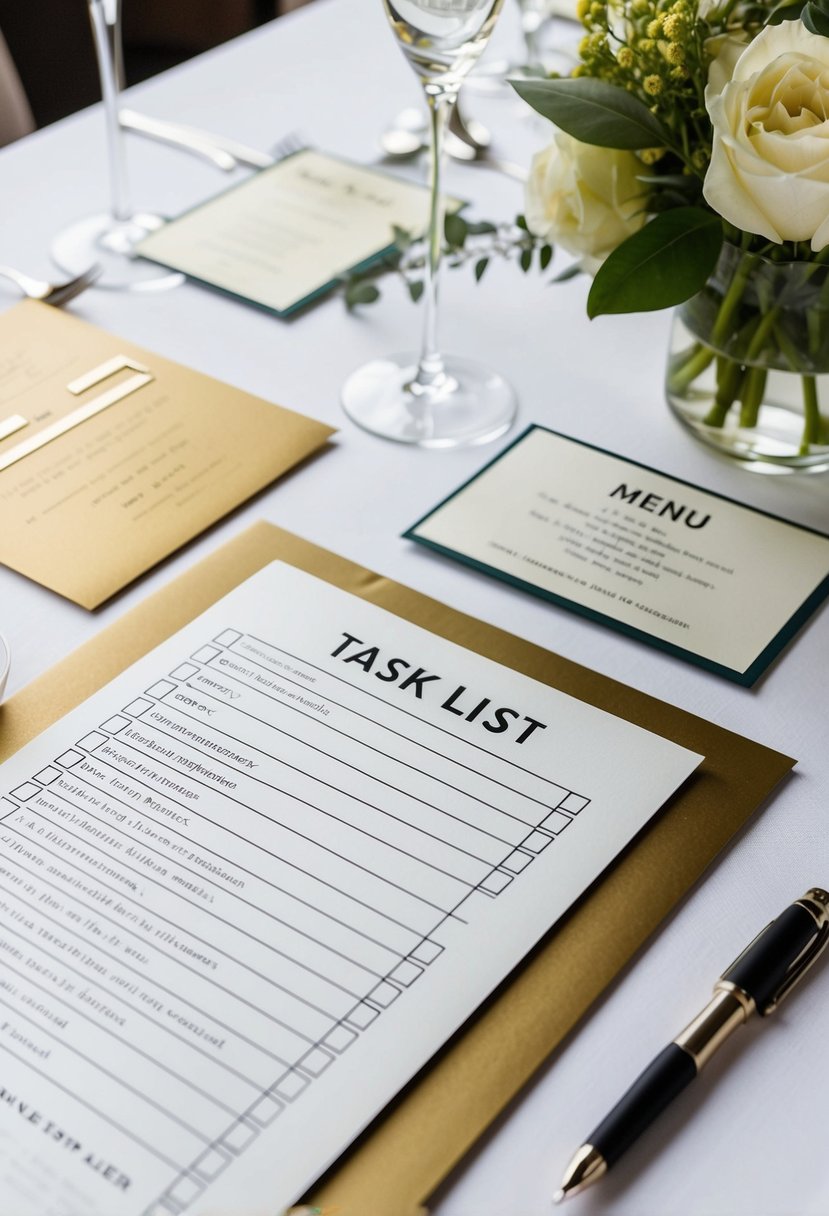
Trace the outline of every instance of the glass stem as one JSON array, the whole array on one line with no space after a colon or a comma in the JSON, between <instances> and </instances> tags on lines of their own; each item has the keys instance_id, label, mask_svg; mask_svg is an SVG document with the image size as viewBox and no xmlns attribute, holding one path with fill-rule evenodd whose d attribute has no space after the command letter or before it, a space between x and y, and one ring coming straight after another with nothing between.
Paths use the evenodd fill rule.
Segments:
<instances>
[{"instance_id":1,"label":"glass stem","mask_svg":"<svg viewBox=\"0 0 829 1216\"><path fill-rule=\"evenodd\" d=\"M442 89L427 89L427 100L429 108L431 138L430 209L424 285L424 302L425 306L421 352L415 377L411 387L414 391L435 389L445 381L444 361L438 349L437 334L437 318L440 268L443 248L444 204L441 189L441 171L444 141L449 115L458 93Z\"/></svg>"},{"instance_id":2,"label":"glass stem","mask_svg":"<svg viewBox=\"0 0 829 1216\"><path fill-rule=\"evenodd\" d=\"M121 0L88 0L95 49L101 82L107 137L111 200L110 207L113 220L117 223L123 223L131 218L132 210L129 200L124 138L119 119L119 97L123 74L123 63L121 41Z\"/></svg>"}]
</instances>

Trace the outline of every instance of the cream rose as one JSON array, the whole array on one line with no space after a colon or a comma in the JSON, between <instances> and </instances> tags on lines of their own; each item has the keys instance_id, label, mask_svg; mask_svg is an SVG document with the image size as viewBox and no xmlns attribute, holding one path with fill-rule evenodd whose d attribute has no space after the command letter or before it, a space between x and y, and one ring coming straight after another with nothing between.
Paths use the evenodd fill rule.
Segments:
<instances>
[{"instance_id":1,"label":"cream rose","mask_svg":"<svg viewBox=\"0 0 829 1216\"><path fill-rule=\"evenodd\" d=\"M537 236L551 240L570 252L581 256L584 267L593 273L619 244L643 225L646 219L642 209L643 186L636 180L642 165L632 152L587 145L562 132L557 132L553 143L533 157L525 197L525 217L530 231Z\"/></svg>"},{"instance_id":2,"label":"cream rose","mask_svg":"<svg viewBox=\"0 0 829 1216\"><path fill-rule=\"evenodd\" d=\"M762 30L737 59L730 80L722 86L721 75L712 69L705 99L714 129L713 154L703 187L704 198L724 219L739 228L776 242L809 240L815 253L829 244L829 39L810 33L800 21L788 21Z\"/></svg>"}]
</instances>

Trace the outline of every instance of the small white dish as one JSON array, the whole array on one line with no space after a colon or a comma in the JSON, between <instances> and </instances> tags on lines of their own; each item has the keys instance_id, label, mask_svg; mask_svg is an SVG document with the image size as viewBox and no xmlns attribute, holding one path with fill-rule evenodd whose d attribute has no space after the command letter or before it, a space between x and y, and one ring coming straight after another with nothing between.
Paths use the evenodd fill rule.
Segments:
<instances>
[{"instance_id":1,"label":"small white dish","mask_svg":"<svg viewBox=\"0 0 829 1216\"><path fill-rule=\"evenodd\" d=\"M2 635L0 635L0 701L2 701L10 666L10 654L8 646Z\"/></svg>"}]
</instances>

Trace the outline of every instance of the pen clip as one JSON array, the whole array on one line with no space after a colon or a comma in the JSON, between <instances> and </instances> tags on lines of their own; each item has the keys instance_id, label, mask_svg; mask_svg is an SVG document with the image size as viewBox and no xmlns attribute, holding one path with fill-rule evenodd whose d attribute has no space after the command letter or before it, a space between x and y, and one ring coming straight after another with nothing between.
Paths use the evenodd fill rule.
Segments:
<instances>
[{"instance_id":1,"label":"pen clip","mask_svg":"<svg viewBox=\"0 0 829 1216\"><path fill-rule=\"evenodd\" d=\"M796 903L804 908L814 917L816 924L816 934L794 961L784 977L779 987L763 1011L766 1014L774 1011L804 976L829 943L829 893L819 888L812 888Z\"/></svg>"}]
</instances>

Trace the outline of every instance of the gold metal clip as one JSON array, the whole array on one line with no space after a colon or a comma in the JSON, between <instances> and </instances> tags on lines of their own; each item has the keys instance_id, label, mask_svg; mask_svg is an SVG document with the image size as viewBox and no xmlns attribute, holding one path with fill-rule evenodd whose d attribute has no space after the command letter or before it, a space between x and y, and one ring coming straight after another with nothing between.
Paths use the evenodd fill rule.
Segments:
<instances>
[{"instance_id":1,"label":"gold metal clip","mask_svg":"<svg viewBox=\"0 0 829 1216\"><path fill-rule=\"evenodd\" d=\"M795 902L806 909L815 918L816 928L816 935L793 963L783 980L778 990L764 1011L766 1014L776 1009L804 976L829 943L829 892L819 888L812 888L800 899Z\"/></svg>"}]
</instances>

